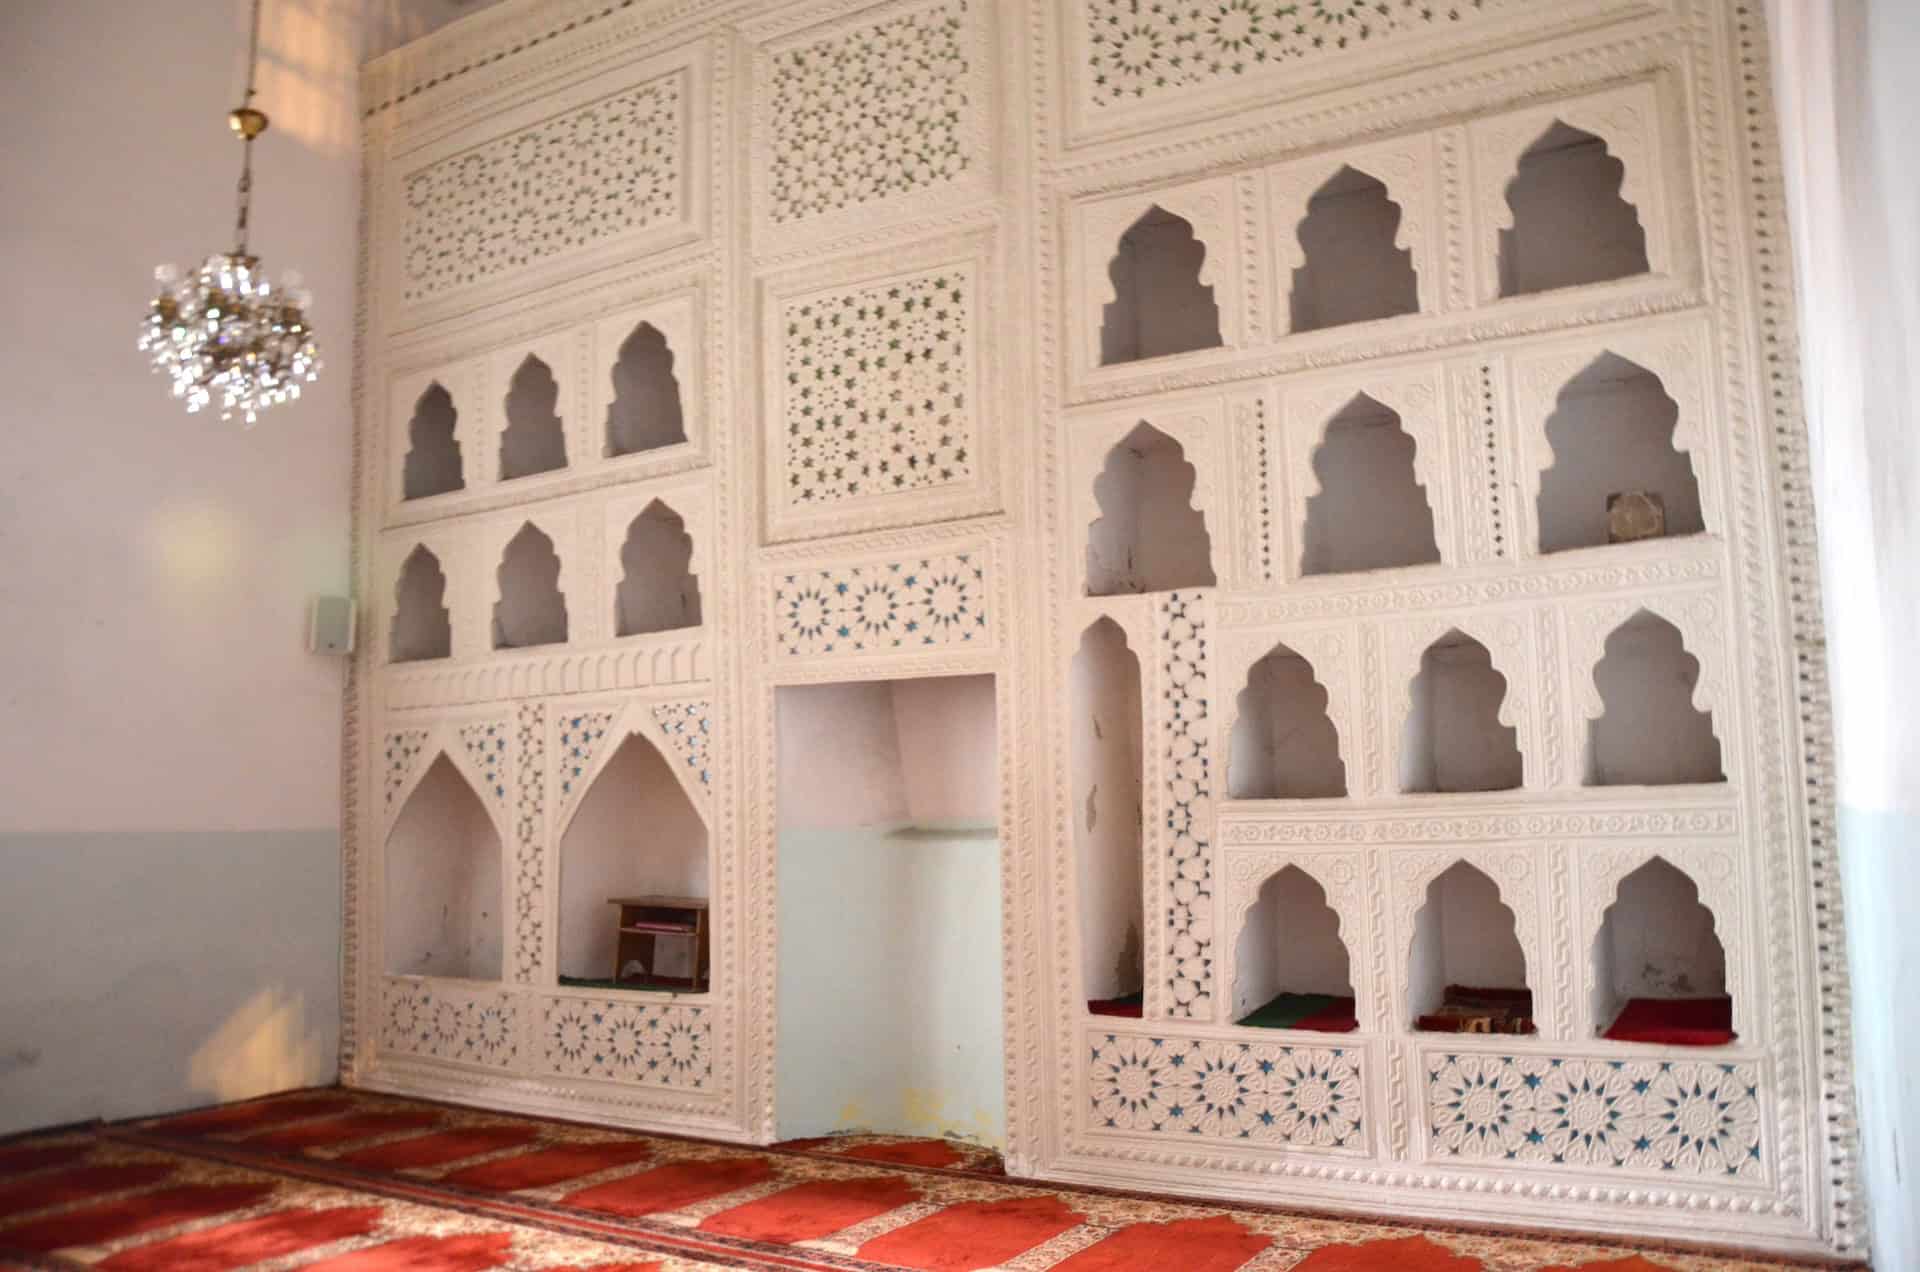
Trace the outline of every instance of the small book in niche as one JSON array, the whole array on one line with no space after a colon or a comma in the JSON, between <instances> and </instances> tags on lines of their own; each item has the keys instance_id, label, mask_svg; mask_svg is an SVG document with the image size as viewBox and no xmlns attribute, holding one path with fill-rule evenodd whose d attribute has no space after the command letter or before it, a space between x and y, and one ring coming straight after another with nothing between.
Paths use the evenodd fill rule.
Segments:
<instances>
[{"instance_id":1,"label":"small book in niche","mask_svg":"<svg viewBox=\"0 0 1920 1272\"><path fill-rule=\"evenodd\" d=\"M1656 492L1636 491L1611 493L1607 499L1608 543L1622 543L1664 536L1667 531L1663 497Z\"/></svg>"},{"instance_id":2,"label":"small book in niche","mask_svg":"<svg viewBox=\"0 0 1920 1272\"><path fill-rule=\"evenodd\" d=\"M1487 988L1447 985L1440 1005L1435 1011L1418 1016L1415 1029L1430 1032L1505 1034L1533 1034L1536 1030L1532 1015L1532 992L1528 989Z\"/></svg>"}]
</instances>

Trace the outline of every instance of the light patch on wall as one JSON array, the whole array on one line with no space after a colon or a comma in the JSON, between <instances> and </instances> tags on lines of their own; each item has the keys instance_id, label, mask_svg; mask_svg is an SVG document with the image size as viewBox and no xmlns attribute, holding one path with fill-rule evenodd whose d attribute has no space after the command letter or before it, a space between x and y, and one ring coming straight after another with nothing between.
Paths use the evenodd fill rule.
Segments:
<instances>
[{"instance_id":1,"label":"light patch on wall","mask_svg":"<svg viewBox=\"0 0 1920 1272\"><path fill-rule=\"evenodd\" d=\"M208 589L230 575L237 561L241 527L235 517L225 508L209 503L167 504L157 510L149 528L147 542L155 567L167 583L191 590Z\"/></svg>"},{"instance_id":2,"label":"light patch on wall","mask_svg":"<svg viewBox=\"0 0 1920 1272\"><path fill-rule=\"evenodd\" d=\"M272 131L294 139L322 156L337 157L350 153L356 144L355 103L359 40L364 5L357 0L277 0L262 11L257 105L270 116ZM247 16L243 9L238 16L237 34L243 48L247 33Z\"/></svg>"},{"instance_id":3,"label":"light patch on wall","mask_svg":"<svg viewBox=\"0 0 1920 1272\"><path fill-rule=\"evenodd\" d=\"M308 1027L304 996L269 988L254 995L225 1021L190 1058L188 1078L192 1090L209 1094L217 1102L233 1101L272 1092L319 1084L328 1081L321 1035Z\"/></svg>"}]
</instances>

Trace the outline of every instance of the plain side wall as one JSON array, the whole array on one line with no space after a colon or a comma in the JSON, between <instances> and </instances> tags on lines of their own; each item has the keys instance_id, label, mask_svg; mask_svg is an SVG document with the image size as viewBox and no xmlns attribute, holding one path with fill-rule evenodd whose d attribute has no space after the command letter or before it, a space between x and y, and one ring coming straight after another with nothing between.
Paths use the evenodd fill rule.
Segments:
<instances>
[{"instance_id":1,"label":"plain side wall","mask_svg":"<svg viewBox=\"0 0 1920 1272\"><path fill-rule=\"evenodd\" d=\"M999 1146L1005 1136L997 777L993 680L974 678L781 688L778 703L778 1130L783 1139L856 1129L915 1134L962 1135Z\"/></svg>"},{"instance_id":2,"label":"plain side wall","mask_svg":"<svg viewBox=\"0 0 1920 1272\"><path fill-rule=\"evenodd\" d=\"M1912 121L1920 114L1920 9L1907 0L1803 0L1769 4L1799 290L1804 386L1814 462L1838 762L1839 831L1852 983L1856 1091L1876 1268L1920 1268L1920 1019L1911 1009L1912 987L1920 978L1920 871L1920 716L1914 686L1914 643L1920 620L1920 449L1914 445L1920 310L1920 168L1915 165Z\"/></svg>"},{"instance_id":3,"label":"plain side wall","mask_svg":"<svg viewBox=\"0 0 1920 1272\"><path fill-rule=\"evenodd\" d=\"M124 1117L333 1079L337 1064L341 663L304 652L305 607L311 594L346 591L356 165L353 91L359 5L337 0L265 6L259 102L274 124L257 146L253 246L271 270L305 273L326 370L303 401L269 412L251 432L214 414L186 415L133 347L158 263L189 265L231 243L239 152L223 118L239 98L247 14L239 2L131 6L106 0L14 0L0 7L0 108L10 133L0 161L0 241L14 303L0 309L0 704L0 1132L97 1116Z\"/></svg>"}]
</instances>

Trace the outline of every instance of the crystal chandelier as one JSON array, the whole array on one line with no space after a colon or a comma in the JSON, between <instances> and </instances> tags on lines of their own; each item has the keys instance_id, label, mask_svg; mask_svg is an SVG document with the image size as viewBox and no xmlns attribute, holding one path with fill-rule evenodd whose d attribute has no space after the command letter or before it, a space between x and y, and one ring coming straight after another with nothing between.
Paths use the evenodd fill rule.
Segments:
<instances>
[{"instance_id":1,"label":"crystal chandelier","mask_svg":"<svg viewBox=\"0 0 1920 1272\"><path fill-rule=\"evenodd\" d=\"M190 414L218 401L223 420L239 412L251 427L262 409L299 396L302 384L315 381L321 363L304 313L311 297L299 288L298 276L289 272L281 285L270 284L247 247L253 141L268 128L268 116L252 107L258 56L260 0L253 0L247 82L243 105L229 114L230 126L243 142L243 164L239 181L236 244L232 251L213 254L186 276L169 264L154 271L159 287L142 328L137 348L150 356L153 370L170 378L174 398L183 400Z\"/></svg>"}]
</instances>

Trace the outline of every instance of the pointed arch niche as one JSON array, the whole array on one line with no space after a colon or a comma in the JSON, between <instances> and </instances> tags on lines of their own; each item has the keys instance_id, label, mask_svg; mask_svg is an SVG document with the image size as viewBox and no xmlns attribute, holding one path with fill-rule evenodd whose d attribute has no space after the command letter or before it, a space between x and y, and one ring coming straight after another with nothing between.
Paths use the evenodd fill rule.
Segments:
<instances>
[{"instance_id":1,"label":"pointed arch niche","mask_svg":"<svg viewBox=\"0 0 1920 1272\"><path fill-rule=\"evenodd\" d=\"M497 981L501 977L504 924L502 918L502 843L496 827L476 792L444 751L435 758L410 795L388 833L385 848L385 952L388 973Z\"/></svg>"},{"instance_id":2,"label":"pointed arch niche","mask_svg":"<svg viewBox=\"0 0 1920 1272\"><path fill-rule=\"evenodd\" d=\"M512 375L504 405L507 426L501 436L499 463L501 480L509 480L564 468L567 463L564 430L557 409L560 389L547 362L530 352Z\"/></svg>"},{"instance_id":3,"label":"pointed arch niche","mask_svg":"<svg viewBox=\"0 0 1920 1272\"><path fill-rule=\"evenodd\" d=\"M1586 786L1699 784L1725 781L1721 750L1710 711L1697 708L1692 700L1700 677L1700 661L1686 649L1680 630L1664 618L1642 608L1616 627L1606 638L1602 657L1593 670L1593 682L1604 711L1589 722L1584 781Z\"/></svg>"},{"instance_id":4,"label":"pointed arch niche","mask_svg":"<svg viewBox=\"0 0 1920 1272\"><path fill-rule=\"evenodd\" d=\"M1239 693L1231 736L1227 779L1230 799L1286 799L1343 797L1348 791L1337 730L1328 713L1329 696L1308 660L1284 644L1277 644L1249 669L1246 687Z\"/></svg>"},{"instance_id":5,"label":"pointed arch niche","mask_svg":"<svg viewBox=\"0 0 1920 1272\"><path fill-rule=\"evenodd\" d=\"M1175 439L1143 421L1109 451L1093 489L1100 516L1090 525L1087 552L1087 595L1099 596L1213 586L1217 580L1211 562L1211 543L1203 513L1194 504L1197 472Z\"/></svg>"},{"instance_id":6,"label":"pointed arch niche","mask_svg":"<svg viewBox=\"0 0 1920 1272\"><path fill-rule=\"evenodd\" d=\"M1666 536L1697 534L1705 530L1698 482L1688 453L1674 446L1680 408L1653 372L1611 352L1602 353L1563 386L1544 428L1553 463L1541 472L1537 511L1539 549L1543 554L1609 543L1607 497L1620 492L1658 493L1665 508Z\"/></svg>"},{"instance_id":7,"label":"pointed arch niche","mask_svg":"<svg viewBox=\"0 0 1920 1272\"><path fill-rule=\"evenodd\" d=\"M579 802L560 841L559 925L558 938L560 982L612 987L616 946L616 912L609 898L647 896L707 899L710 895L709 829L670 763L643 732L633 732L621 740ZM692 940L660 938L655 944L653 967L620 969L620 988L705 992L705 986L695 987Z\"/></svg>"},{"instance_id":8,"label":"pointed arch niche","mask_svg":"<svg viewBox=\"0 0 1920 1272\"><path fill-rule=\"evenodd\" d=\"M1310 461L1320 490L1308 498L1302 540L1302 575L1343 573L1435 563L1441 561L1427 489L1419 483L1414 463L1416 446L1397 413L1365 393L1358 394L1330 418Z\"/></svg>"},{"instance_id":9,"label":"pointed arch niche","mask_svg":"<svg viewBox=\"0 0 1920 1272\"><path fill-rule=\"evenodd\" d=\"M440 383L434 381L417 400L409 424L409 447L403 462L403 500L414 500L457 491L465 488L461 450L455 434L457 414L451 395Z\"/></svg>"},{"instance_id":10,"label":"pointed arch niche","mask_svg":"<svg viewBox=\"0 0 1920 1272\"><path fill-rule=\"evenodd\" d=\"M1434 641L1422 652L1419 669L1411 681L1400 752L1400 788L1403 793L1449 793L1516 789L1522 785L1524 768L1515 727L1503 724L1499 716L1509 688L1506 677L1493 667L1490 653L1483 643L1453 628Z\"/></svg>"},{"instance_id":11,"label":"pointed arch niche","mask_svg":"<svg viewBox=\"0 0 1920 1272\"><path fill-rule=\"evenodd\" d=\"M1626 166L1610 153L1602 138L1557 120L1522 153L1505 195L1513 218L1512 228L1501 231L1499 250L1500 296L1509 297L1612 280L1650 271L1645 232L1635 207L1622 196Z\"/></svg>"},{"instance_id":12,"label":"pointed arch niche","mask_svg":"<svg viewBox=\"0 0 1920 1272\"><path fill-rule=\"evenodd\" d=\"M616 635L621 637L700 626L702 621L701 594L697 577L691 571L693 541L682 517L664 502L654 498L629 525L620 555L623 573L616 591Z\"/></svg>"},{"instance_id":13,"label":"pointed arch niche","mask_svg":"<svg viewBox=\"0 0 1920 1272\"><path fill-rule=\"evenodd\" d=\"M1266 879L1248 910L1235 949L1233 1012L1237 1024L1250 1027L1303 1029L1321 1032L1350 1032L1358 1028L1350 952L1341 934L1341 923L1321 884L1299 866L1289 864Z\"/></svg>"},{"instance_id":14,"label":"pointed arch niche","mask_svg":"<svg viewBox=\"0 0 1920 1272\"><path fill-rule=\"evenodd\" d=\"M396 663L447 658L451 653L450 614L444 603L447 581L437 556L424 545L417 545L403 562L396 585L396 604L389 635L389 660Z\"/></svg>"},{"instance_id":15,"label":"pointed arch niche","mask_svg":"<svg viewBox=\"0 0 1920 1272\"><path fill-rule=\"evenodd\" d=\"M1458 860L1432 880L1414 920L1407 978L1408 1008L1416 1030L1442 1032L1534 1033L1535 1029L1525 955L1518 937L1514 912L1502 902L1498 885L1472 863Z\"/></svg>"},{"instance_id":16,"label":"pointed arch niche","mask_svg":"<svg viewBox=\"0 0 1920 1272\"><path fill-rule=\"evenodd\" d=\"M568 639L568 620L565 599L559 587L560 562L551 539L528 521L507 545L496 573L499 598L493 609L493 648L509 649L563 643Z\"/></svg>"},{"instance_id":17,"label":"pointed arch niche","mask_svg":"<svg viewBox=\"0 0 1920 1272\"><path fill-rule=\"evenodd\" d=\"M1104 616L1086 629L1070 666L1072 797L1071 811L1078 866L1083 993L1093 1014L1138 1015L1144 986L1143 791L1143 719L1140 663L1119 626Z\"/></svg>"},{"instance_id":18,"label":"pointed arch niche","mask_svg":"<svg viewBox=\"0 0 1920 1272\"><path fill-rule=\"evenodd\" d=\"M1293 272L1290 300L1290 330L1297 333L1418 312L1418 282L1410 248L1396 246L1403 211L1380 180L1350 166L1344 166L1312 195L1296 231L1305 262Z\"/></svg>"},{"instance_id":19,"label":"pointed arch niche","mask_svg":"<svg viewBox=\"0 0 1920 1272\"><path fill-rule=\"evenodd\" d=\"M1200 281L1208 246L1196 236L1191 222L1154 204L1123 233L1107 268L1116 299L1104 306L1101 333L1101 366L1115 365L1222 346L1219 310L1212 287Z\"/></svg>"},{"instance_id":20,"label":"pointed arch niche","mask_svg":"<svg viewBox=\"0 0 1920 1272\"><path fill-rule=\"evenodd\" d=\"M1698 887L1688 875L1662 857L1656 855L1621 880L1593 941L1592 1017L1603 1036L1615 1040L1680 1045L1719 1045L1732 1041L1732 1003L1727 991L1726 955L1710 910L1700 900Z\"/></svg>"},{"instance_id":21,"label":"pointed arch niche","mask_svg":"<svg viewBox=\"0 0 1920 1272\"><path fill-rule=\"evenodd\" d=\"M642 320L622 342L611 372L614 395L605 421L606 455L612 457L641 453L687 441L679 382L674 375L675 356L664 334L650 323Z\"/></svg>"}]
</instances>

